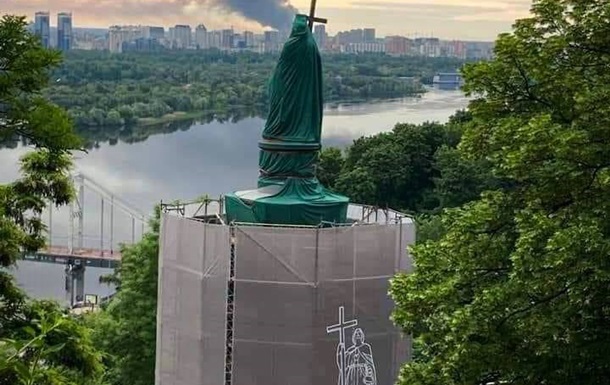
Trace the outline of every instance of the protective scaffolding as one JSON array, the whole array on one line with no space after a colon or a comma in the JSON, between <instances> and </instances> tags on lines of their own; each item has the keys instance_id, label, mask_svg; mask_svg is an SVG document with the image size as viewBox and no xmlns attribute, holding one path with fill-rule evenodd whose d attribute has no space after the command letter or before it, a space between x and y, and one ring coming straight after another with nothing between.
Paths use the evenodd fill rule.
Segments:
<instances>
[{"instance_id":1,"label":"protective scaffolding","mask_svg":"<svg viewBox=\"0 0 610 385\"><path fill-rule=\"evenodd\" d=\"M255 225L242 223L222 224L222 212L211 212L197 218L179 215L171 210L164 210L161 229L156 380L156 385L301 385L333 384L344 385L389 385L395 383L400 365L410 358L410 341L395 328L389 318L394 304L388 295L389 279L400 271L410 271L411 263L406 247L415 241L414 222L399 212L350 204L348 211L351 223L333 227Z\"/></svg>"}]
</instances>

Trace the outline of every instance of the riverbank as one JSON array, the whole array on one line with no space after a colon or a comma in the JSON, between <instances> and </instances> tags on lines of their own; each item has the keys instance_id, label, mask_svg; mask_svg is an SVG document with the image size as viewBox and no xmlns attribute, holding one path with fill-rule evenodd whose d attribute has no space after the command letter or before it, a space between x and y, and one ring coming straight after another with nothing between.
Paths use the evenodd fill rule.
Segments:
<instances>
[{"instance_id":1,"label":"riverbank","mask_svg":"<svg viewBox=\"0 0 610 385\"><path fill-rule=\"evenodd\" d=\"M93 131L105 127L159 124L193 117L194 111L235 108L235 106L265 104L268 100L268 81L277 63L276 55L248 54L227 55L221 52L163 52L147 54L126 53L119 55L107 55L99 52L71 51L65 57L62 66L51 76L58 81L50 84L44 93L53 102L67 110L78 127L86 127ZM324 100L331 103L378 100L415 96L421 93L422 83L430 83L436 73L456 70L464 63L460 60L445 58L422 58L410 57L398 58L374 55L325 55L324 60Z\"/></svg>"},{"instance_id":2,"label":"riverbank","mask_svg":"<svg viewBox=\"0 0 610 385\"><path fill-rule=\"evenodd\" d=\"M217 115L228 118L243 115L255 116L263 118L267 112L267 105L261 104L257 105L252 105L232 106L232 108L201 111L192 111L190 112L178 111L166 114L160 117L155 117L139 118L133 126L142 127L146 127L190 120L197 120L201 118L213 118ZM418 91L401 97L383 98L373 98L369 99L361 98L356 98L330 101L325 104L325 110L334 110L346 106L371 105L386 103L390 103L407 98L421 99L430 88L425 87ZM78 128L89 128L86 126Z\"/></svg>"},{"instance_id":3,"label":"riverbank","mask_svg":"<svg viewBox=\"0 0 610 385\"><path fill-rule=\"evenodd\" d=\"M143 127L162 124L199 118L206 115L208 112L195 111L193 112L183 112L180 111L167 114L158 118L154 118L150 117L146 118L139 118L136 124L138 126Z\"/></svg>"}]
</instances>

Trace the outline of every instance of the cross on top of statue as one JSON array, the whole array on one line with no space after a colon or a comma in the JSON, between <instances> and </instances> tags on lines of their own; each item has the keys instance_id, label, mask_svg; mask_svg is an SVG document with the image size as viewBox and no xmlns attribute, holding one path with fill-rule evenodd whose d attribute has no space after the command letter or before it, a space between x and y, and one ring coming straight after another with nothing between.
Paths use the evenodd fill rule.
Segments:
<instances>
[{"instance_id":1,"label":"cross on top of statue","mask_svg":"<svg viewBox=\"0 0 610 385\"><path fill-rule=\"evenodd\" d=\"M317 0L311 0L311 4L310 11L309 15L307 16L309 21L309 27L312 31L314 22L325 24L329 21L328 20L324 18L319 18L315 16L316 6Z\"/></svg>"}]
</instances>

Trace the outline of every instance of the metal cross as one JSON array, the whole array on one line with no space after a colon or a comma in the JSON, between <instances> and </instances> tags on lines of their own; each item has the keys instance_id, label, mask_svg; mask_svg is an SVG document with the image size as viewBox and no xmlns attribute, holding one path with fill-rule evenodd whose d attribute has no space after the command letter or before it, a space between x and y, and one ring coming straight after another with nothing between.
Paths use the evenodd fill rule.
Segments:
<instances>
[{"instance_id":1,"label":"metal cross","mask_svg":"<svg viewBox=\"0 0 610 385\"><path fill-rule=\"evenodd\" d=\"M338 324L333 325L326 327L327 334L335 332L339 332L339 345L341 346L340 367L339 385L344 385L345 359L345 329L352 328L358 325L358 321L356 320L345 321L344 308L343 306L339 306L339 320Z\"/></svg>"},{"instance_id":2,"label":"metal cross","mask_svg":"<svg viewBox=\"0 0 610 385\"><path fill-rule=\"evenodd\" d=\"M314 22L325 24L329 21L328 20L324 18L319 18L315 16L316 6L317 0L311 0L311 4L310 11L308 18L309 22L309 27L312 31Z\"/></svg>"}]
</instances>

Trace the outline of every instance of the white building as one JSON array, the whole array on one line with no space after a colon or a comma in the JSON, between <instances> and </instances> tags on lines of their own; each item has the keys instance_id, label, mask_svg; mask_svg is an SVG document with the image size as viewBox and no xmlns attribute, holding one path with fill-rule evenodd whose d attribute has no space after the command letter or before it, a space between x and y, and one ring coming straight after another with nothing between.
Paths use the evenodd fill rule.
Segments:
<instances>
[{"instance_id":1,"label":"white building","mask_svg":"<svg viewBox=\"0 0 610 385\"><path fill-rule=\"evenodd\" d=\"M196 27L195 32L195 45L200 49L204 49L209 48L208 39L208 34L207 29L204 24L201 24Z\"/></svg>"},{"instance_id":2,"label":"white building","mask_svg":"<svg viewBox=\"0 0 610 385\"><path fill-rule=\"evenodd\" d=\"M187 49L191 47L192 43L192 31L190 25L177 25L170 29L170 36L172 43L173 48L180 49Z\"/></svg>"},{"instance_id":3,"label":"white building","mask_svg":"<svg viewBox=\"0 0 610 385\"><path fill-rule=\"evenodd\" d=\"M110 27L109 32L108 47L110 52L119 53L123 53L123 43L130 42L142 37L145 37L145 30L143 26L119 26L115 25Z\"/></svg>"}]
</instances>

